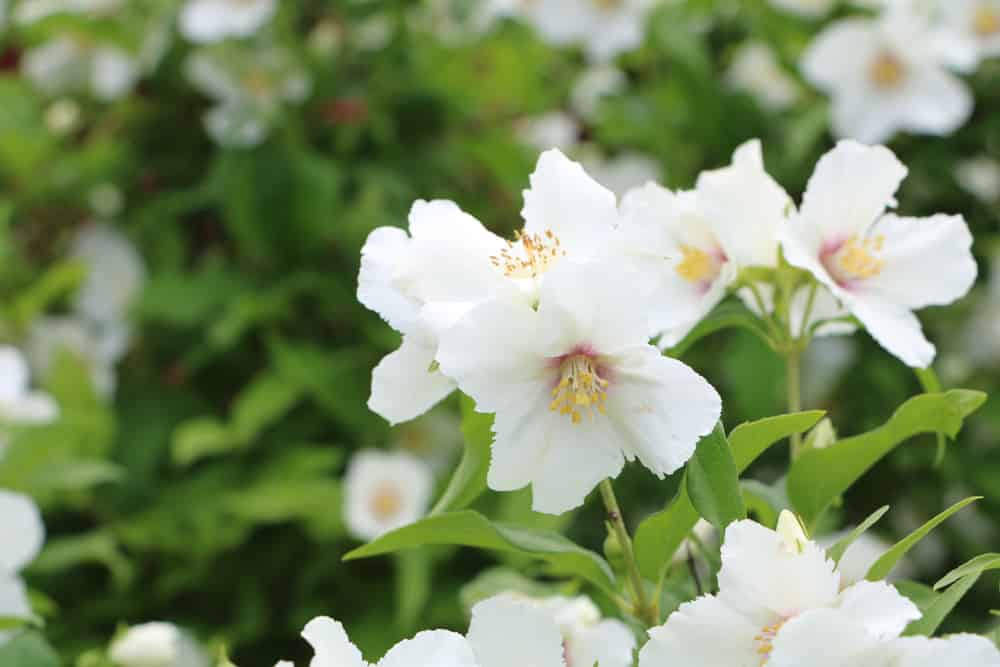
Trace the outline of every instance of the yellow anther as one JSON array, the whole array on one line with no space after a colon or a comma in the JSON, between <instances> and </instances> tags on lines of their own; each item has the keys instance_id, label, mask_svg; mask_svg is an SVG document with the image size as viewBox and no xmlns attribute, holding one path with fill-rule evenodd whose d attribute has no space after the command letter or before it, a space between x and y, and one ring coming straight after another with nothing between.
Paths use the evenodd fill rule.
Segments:
<instances>
[{"instance_id":1,"label":"yellow anther","mask_svg":"<svg viewBox=\"0 0 1000 667\"><path fill-rule=\"evenodd\" d=\"M905 65L897 56L883 50L872 62L869 69L869 74L871 79L877 87L884 89L892 89L897 87L902 83L905 73Z\"/></svg>"},{"instance_id":2,"label":"yellow anther","mask_svg":"<svg viewBox=\"0 0 1000 667\"><path fill-rule=\"evenodd\" d=\"M569 415L573 424L581 423L584 412L592 420L595 413L605 414L606 393L608 381L600 377L593 358L586 354L576 354L563 360L559 367L561 379L552 391L553 400L550 402L549 409L562 415Z\"/></svg>"},{"instance_id":3,"label":"yellow anther","mask_svg":"<svg viewBox=\"0 0 1000 667\"><path fill-rule=\"evenodd\" d=\"M973 30L975 34L981 37L989 37L1000 34L1000 11L984 4L977 8L976 12L973 19Z\"/></svg>"},{"instance_id":4,"label":"yellow anther","mask_svg":"<svg viewBox=\"0 0 1000 667\"><path fill-rule=\"evenodd\" d=\"M838 274L847 280L866 279L878 275L884 267L884 261L875 255L883 250L884 236L879 235L861 240L854 236L850 237L836 253L835 260Z\"/></svg>"},{"instance_id":5,"label":"yellow anther","mask_svg":"<svg viewBox=\"0 0 1000 667\"><path fill-rule=\"evenodd\" d=\"M719 272L719 261L708 253L696 247L685 245L681 245L682 258L675 269L678 274L690 282L702 282L713 279Z\"/></svg>"},{"instance_id":6,"label":"yellow anther","mask_svg":"<svg viewBox=\"0 0 1000 667\"><path fill-rule=\"evenodd\" d=\"M499 254L491 256L490 262L508 277L517 278L535 278L547 271L558 259L566 254L558 237L550 229L541 233L529 234L518 232L514 241L508 241L506 246Z\"/></svg>"},{"instance_id":7,"label":"yellow anther","mask_svg":"<svg viewBox=\"0 0 1000 667\"><path fill-rule=\"evenodd\" d=\"M398 513L402 507L403 501L402 496L399 490L394 484L388 483L384 483L377 488L370 502L370 509L379 519L386 519L390 518Z\"/></svg>"},{"instance_id":8,"label":"yellow anther","mask_svg":"<svg viewBox=\"0 0 1000 667\"><path fill-rule=\"evenodd\" d=\"M773 643L778 633L781 629L785 621L783 620L763 627L759 634L754 637L755 642L757 643L756 650L761 659L760 665L764 666L768 661L773 649Z\"/></svg>"}]
</instances>

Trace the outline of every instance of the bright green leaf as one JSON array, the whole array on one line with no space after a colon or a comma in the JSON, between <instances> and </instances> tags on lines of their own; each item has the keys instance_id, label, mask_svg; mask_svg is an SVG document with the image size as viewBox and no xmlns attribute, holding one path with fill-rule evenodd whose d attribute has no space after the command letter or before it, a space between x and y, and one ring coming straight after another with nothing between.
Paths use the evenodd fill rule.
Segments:
<instances>
[{"instance_id":1,"label":"bright green leaf","mask_svg":"<svg viewBox=\"0 0 1000 667\"><path fill-rule=\"evenodd\" d=\"M839 562L849 547L863 534L882 518L889 509L888 504L878 509L870 515L848 534L842 538L832 546L826 550L827 557L837 563Z\"/></svg>"},{"instance_id":2,"label":"bright green leaf","mask_svg":"<svg viewBox=\"0 0 1000 667\"><path fill-rule=\"evenodd\" d=\"M26 632L15 637L7 643L0 646L0 665L15 667L60 667L62 662L57 654L42 636L36 632Z\"/></svg>"},{"instance_id":3,"label":"bright green leaf","mask_svg":"<svg viewBox=\"0 0 1000 667\"><path fill-rule=\"evenodd\" d=\"M903 634L909 636L921 635L930 636L934 634L942 622L979 579L982 571L973 571L957 580L954 584L945 591L937 595L927 606L922 608L922 616L908 625Z\"/></svg>"},{"instance_id":4,"label":"bright green leaf","mask_svg":"<svg viewBox=\"0 0 1000 667\"><path fill-rule=\"evenodd\" d=\"M996 553L987 553L978 556L949 572L933 585L934 590L940 590L950 585L959 579L973 573L981 573L989 570L1000 569L1000 554Z\"/></svg>"},{"instance_id":5,"label":"bright green leaf","mask_svg":"<svg viewBox=\"0 0 1000 667\"><path fill-rule=\"evenodd\" d=\"M688 463L686 479L688 493L693 505L699 514L721 531L732 522L746 517L746 510L739 485L738 473L731 449L721 424L717 424L715 429L709 435L702 438L697 445L696 451Z\"/></svg>"},{"instance_id":6,"label":"bright green leaf","mask_svg":"<svg viewBox=\"0 0 1000 667\"><path fill-rule=\"evenodd\" d=\"M205 457L219 454L230 450L238 446L239 442L231 432L228 426L211 417L202 417L189 420L181 424L174 433L171 448L173 460L180 465L185 466Z\"/></svg>"},{"instance_id":7,"label":"bright green leaf","mask_svg":"<svg viewBox=\"0 0 1000 667\"><path fill-rule=\"evenodd\" d=\"M434 515L467 507L486 489L487 470L489 466L493 416L475 412L475 405L471 398L462 395L462 423L461 427L464 439L464 449L462 458L446 489L429 514Z\"/></svg>"}]
</instances>

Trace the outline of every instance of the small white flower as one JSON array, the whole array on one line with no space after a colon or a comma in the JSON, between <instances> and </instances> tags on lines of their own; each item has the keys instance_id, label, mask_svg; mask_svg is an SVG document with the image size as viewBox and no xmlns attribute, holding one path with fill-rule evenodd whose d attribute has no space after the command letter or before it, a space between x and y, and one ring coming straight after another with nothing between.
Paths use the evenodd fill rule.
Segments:
<instances>
[{"instance_id":1,"label":"small white flower","mask_svg":"<svg viewBox=\"0 0 1000 667\"><path fill-rule=\"evenodd\" d=\"M519 138L526 144L540 151L544 151L555 148L565 152L571 151L579 144L580 125L571 115L561 111L553 111L540 116L522 120L516 128Z\"/></svg>"},{"instance_id":2,"label":"small white flower","mask_svg":"<svg viewBox=\"0 0 1000 667\"><path fill-rule=\"evenodd\" d=\"M79 106L73 99L63 98L53 102L46 110L45 117L46 126L53 135L64 136L76 130L79 125L81 117L81 111Z\"/></svg>"},{"instance_id":3,"label":"small white flower","mask_svg":"<svg viewBox=\"0 0 1000 667\"><path fill-rule=\"evenodd\" d=\"M623 71L611 65L598 65L589 67L576 79L570 94L570 104L573 110L583 118L591 119L595 117L604 98L616 95L624 91L627 85L627 78Z\"/></svg>"},{"instance_id":4,"label":"small white flower","mask_svg":"<svg viewBox=\"0 0 1000 667\"><path fill-rule=\"evenodd\" d=\"M401 641L388 651L376 665L369 665L349 639L342 625L329 617L317 617L306 625L302 635L316 652L311 665L318 667L505 667L528 665L535 667L565 667L560 633L555 623L540 610L527 603L500 596L480 602L473 608L470 626L467 636L444 630L433 630L421 632L411 639ZM291 667L291 663L281 662L275 667Z\"/></svg>"},{"instance_id":5,"label":"small white flower","mask_svg":"<svg viewBox=\"0 0 1000 667\"><path fill-rule=\"evenodd\" d=\"M278 0L188 0L181 11L179 21L180 30L184 37L195 43L215 43L231 38L246 38L253 35L272 19L278 8Z\"/></svg>"},{"instance_id":6,"label":"small white flower","mask_svg":"<svg viewBox=\"0 0 1000 667\"><path fill-rule=\"evenodd\" d=\"M427 463L433 471L443 473L450 470L457 453L461 451L463 443L459 420L452 410L441 409L432 411L393 430L390 446L411 453Z\"/></svg>"},{"instance_id":7,"label":"small white flower","mask_svg":"<svg viewBox=\"0 0 1000 667\"><path fill-rule=\"evenodd\" d=\"M648 343L647 303L635 277L621 266L597 261L582 263L564 260L548 274L540 290L537 310L527 304L495 299L476 307L442 335L438 358L443 372L456 380L460 389L476 400L478 411L495 413L494 440L487 484L495 490L509 491L532 485L534 510L555 515L577 507L600 481L618 476L626 461L638 459L660 478L680 468L692 454L697 440L713 428L721 411L720 397L705 380L679 361L663 356Z\"/></svg>"},{"instance_id":8,"label":"small white flower","mask_svg":"<svg viewBox=\"0 0 1000 667\"><path fill-rule=\"evenodd\" d=\"M516 13L524 17L538 32L544 40L556 45L582 44L589 60L596 63L608 62L621 53L635 49L642 44L645 33L645 21L655 2L650 0L541 0L517 3Z\"/></svg>"},{"instance_id":9,"label":"small white flower","mask_svg":"<svg viewBox=\"0 0 1000 667\"><path fill-rule=\"evenodd\" d=\"M695 191L675 193L653 183L629 192L623 200L620 239L625 253L633 258L653 290L653 310L649 319L654 332L664 332L660 344L671 345L677 342L723 298L741 268L752 266L776 266L779 234L790 203L787 193L764 171L760 142L755 140L737 148L731 166L702 173Z\"/></svg>"},{"instance_id":10,"label":"small white flower","mask_svg":"<svg viewBox=\"0 0 1000 667\"><path fill-rule=\"evenodd\" d=\"M897 11L877 20L854 18L835 22L821 32L803 55L801 65L805 78L832 97L832 129L837 136L873 143L887 140L898 130L931 135L948 135L964 123L972 113L973 99L966 85L946 69L940 50L933 43L929 22L923 17L907 11Z\"/></svg>"},{"instance_id":11,"label":"small white flower","mask_svg":"<svg viewBox=\"0 0 1000 667\"><path fill-rule=\"evenodd\" d=\"M650 640L640 652L639 667L665 667L669 665L715 665L785 667L830 667L869 663L828 660L825 651L838 648L845 654L866 651L881 642L898 637L909 622L921 616L914 604L884 582L863 581L841 590L841 577L821 548L806 538L796 518L785 510L775 532L749 520L735 522L727 528L721 554L722 566L718 576L719 594L703 596L682 605L662 626L649 630ZM825 638L848 626L852 637L844 637L845 646L829 647Z\"/></svg>"},{"instance_id":12,"label":"small white flower","mask_svg":"<svg viewBox=\"0 0 1000 667\"><path fill-rule=\"evenodd\" d=\"M1000 163L993 159L986 156L981 156L959 162L956 166L954 174L958 184L968 192L988 204L1000 201Z\"/></svg>"},{"instance_id":13,"label":"small white flower","mask_svg":"<svg viewBox=\"0 0 1000 667\"><path fill-rule=\"evenodd\" d=\"M1000 55L1000 0L948 0L937 3L937 15L936 32L937 44L951 64L962 71L972 71L981 60Z\"/></svg>"},{"instance_id":14,"label":"small white flower","mask_svg":"<svg viewBox=\"0 0 1000 667\"><path fill-rule=\"evenodd\" d=\"M28 359L35 373L44 376L49 372L60 354L69 353L86 366L90 373L92 386L99 396L109 398L114 392L116 383L114 365L126 351L130 335L128 326L120 322L99 324L79 318L65 316L40 318L34 322L30 330L26 350Z\"/></svg>"},{"instance_id":15,"label":"small white flower","mask_svg":"<svg viewBox=\"0 0 1000 667\"><path fill-rule=\"evenodd\" d=\"M875 340L909 366L926 367L932 362L936 348L926 340L913 310L927 306L948 304L964 295L974 283L977 268L971 253L972 236L962 216L937 215L926 218L905 218L884 211L895 203L894 194L908 171L888 148L866 146L850 141L843 141L821 158L808 184L801 209L788 223L781 240L788 263L810 271L863 324ZM946 267L943 271L927 271L928 266Z\"/></svg>"},{"instance_id":16,"label":"small white flower","mask_svg":"<svg viewBox=\"0 0 1000 667\"><path fill-rule=\"evenodd\" d=\"M21 66L23 75L45 94L53 96L76 93L88 93L99 101L108 102L121 98L131 91L139 77L139 68L137 59L119 47L69 36L59 36L25 52Z\"/></svg>"},{"instance_id":17,"label":"small white flower","mask_svg":"<svg viewBox=\"0 0 1000 667\"><path fill-rule=\"evenodd\" d=\"M427 464L407 452L386 452L378 450L362 450L353 456L347 470L344 481L344 519L349 531L359 539L370 541L385 533L416 521L422 517L427 510L433 489L433 476Z\"/></svg>"},{"instance_id":18,"label":"small white flower","mask_svg":"<svg viewBox=\"0 0 1000 667\"><path fill-rule=\"evenodd\" d=\"M186 633L173 624L165 622L150 622L130 627L124 634L113 641L108 652L110 660L119 667L208 667L209 661L206 655Z\"/></svg>"},{"instance_id":19,"label":"small white flower","mask_svg":"<svg viewBox=\"0 0 1000 667\"><path fill-rule=\"evenodd\" d=\"M648 156L635 152L625 152L609 158L599 157L581 159L586 172L599 183L619 196L623 195L628 191L649 182L654 182L660 180L662 173L662 168L659 162Z\"/></svg>"},{"instance_id":20,"label":"small white flower","mask_svg":"<svg viewBox=\"0 0 1000 667\"><path fill-rule=\"evenodd\" d=\"M820 18L827 15L839 0L770 0L772 5L785 11L808 18Z\"/></svg>"},{"instance_id":21,"label":"small white flower","mask_svg":"<svg viewBox=\"0 0 1000 667\"><path fill-rule=\"evenodd\" d=\"M29 618L32 612L26 589L18 573L38 556L44 541L45 531L38 507L29 497L0 488L0 574L0 617ZM13 636L13 632L0 630L0 646Z\"/></svg>"},{"instance_id":22,"label":"small white flower","mask_svg":"<svg viewBox=\"0 0 1000 667\"><path fill-rule=\"evenodd\" d=\"M764 43L755 41L745 43L737 49L726 75L726 81L732 88L751 94L766 111L783 111L794 105L800 98L800 89L795 80L783 69L771 47Z\"/></svg>"},{"instance_id":23,"label":"small white flower","mask_svg":"<svg viewBox=\"0 0 1000 667\"><path fill-rule=\"evenodd\" d=\"M82 263L87 269L86 280L76 293L73 304L75 312L82 317L98 324L113 325L126 318L128 310L145 284L146 272L143 260L137 249L129 239L113 227L103 224L86 226L78 234L71 249L70 257Z\"/></svg>"},{"instance_id":24,"label":"small white flower","mask_svg":"<svg viewBox=\"0 0 1000 667\"><path fill-rule=\"evenodd\" d=\"M19 349L9 346L0 346L0 423L46 423L54 420L58 415L58 406L49 394L30 389L30 374L28 364Z\"/></svg>"},{"instance_id":25,"label":"small white flower","mask_svg":"<svg viewBox=\"0 0 1000 667\"><path fill-rule=\"evenodd\" d=\"M383 359L374 370L370 408L393 423L409 420L426 411L453 390L455 383L437 370L434 363L440 335L477 304L492 298L533 305L548 271L566 259L585 261L606 252L619 216L614 194L590 178L579 164L571 161L557 150L543 152L530 179L531 187L525 191L522 216L526 224L513 242L493 234L451 201L416 201L409 215L409 235L393 226L374 229L363 248L358 291L359 302L378 313L404 337L400 348Z\"/></svg>"}]
</instances>

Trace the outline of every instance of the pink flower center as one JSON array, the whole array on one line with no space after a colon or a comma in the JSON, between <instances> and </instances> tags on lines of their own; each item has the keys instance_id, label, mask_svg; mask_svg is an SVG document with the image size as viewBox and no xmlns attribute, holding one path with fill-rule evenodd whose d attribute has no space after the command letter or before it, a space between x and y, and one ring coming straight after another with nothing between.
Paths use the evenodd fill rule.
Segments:
<instances>
[{"instance_id":1,"label":"pink flower center","mask_svg":"<svg viewBox=\"0 0 1000 667\"><path fill-rule=\"evenodd\" d=\"M880 256L882 252L885 238L880 234L870 237L860 238L855 234L843 241L824 244L820 254L820 260L838 285L846 289L856 286L859 282L879 275L886 264Z\"/></svg>"},{"instance_id":2,"label":"pink flower center","mask_svg":"<svg viewBox=\"0 0 1000 667\"><path fill-rule=\"evenodd\" d=\"M707 291L720 273L722 265L727 259L724 253L719 249L705 250L691 245L681 244L680 249L682 254L680 262L675 266L675 270L681 277L690 282L698 284L702 291Z\"/></svg>"}]
</instances>

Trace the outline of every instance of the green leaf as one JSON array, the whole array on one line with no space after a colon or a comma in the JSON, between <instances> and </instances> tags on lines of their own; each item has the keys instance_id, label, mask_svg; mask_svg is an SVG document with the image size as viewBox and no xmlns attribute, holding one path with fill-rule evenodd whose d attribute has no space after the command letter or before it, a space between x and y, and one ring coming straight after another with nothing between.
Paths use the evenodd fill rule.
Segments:
<instances>
[{"instance_id":1,"label":"green leaf","mask_svg":"<svg viewBox=\"0 0 1000 667\"><path fill-rule=\"evenodd\" d=\"M173 435L171 451L173 459L178 465L186 466L204 457L215 455L232 449L238 445L238 441L231 432L228 426L211 417L202 417L186 421L179 425Z\"/></svg>"},{"instance_id":2,"label":"green leaf","mask_svg":"<svg viewBox=\"0 0 1000 667\"><path fill-rule=\"evenodd\" d=\"M373 541L346 554L344 560L351 560L381 555L419 546L436 544L460 545L522 554L547 563L555 575L580 577L610 594L614 589L614 577L606 561L597 554L578 546L560 534L547 531L491 522L476 511L465 510L428 517L386 534Z\"/></svg>"},{"instance_id":3,"label":"green leaf","mask_svg":"<svg viewBox=\"0 0 1000 667\"><path fill-rule=\"evenodd\" d=\"M721 330L729 328L743 328L753 333L765 341L770 341L770 335L760 319L744 306L736 301L728 301L722 303L703 319L678 343L667 351L669 355L675 357L680 357L697 342L702 338Z\"/></svg>"},{"instance_id":4,"label":"green leaf","mask_svg":"<svg viewBox=\"0 0 1000 667\"><path fill-rule=\"evenodd\" d=\"M914 546L936 527L948 518L971 503L981 499L981 497L970 497L956 503L927 522L897 543L872 564L866 576L868 580L875 581L884 579L901 558Z\"/></svg>"},{"instance_id":5,"label":"green leaf","mask_svg":"<svg viewBox=\"0 0 1000 667\"><path fill-rule=\"evenodd\" d=\"M436 515L446 512L465 508L485 491L492 438L493 416L476 412L474 401L470 398L463 395L461 399L462 417L461 428L465 443L462 458L446 489L431 511L430 515Z\"/></svg>"},{"instance_id":6,"label":"green leaf","mask_svg":"<svg viewBox=\"0 0 1000 667\"><path fill-rule=\"evenodd\" d=\"M930 636L934 634L942 622L978 580L982 571L974 571L960 578L944 592L938 595L925 607L921 608L922 616L908 625L903 634L909 636L921 635Z\"/></svg>"},{"instance_id":7,"label":"green leaf","mask_svg":"<svg viewBox=\"0 0 1000 667\"><path fill-rule=\"evenodd\" d=\"M885 505L876 510L863 521L853 530L832 546L826 550L827 557L837 563L839 563L844 554L851 545L855 541L883 517L885 513L889 510L889 506Z\"/></svg>"},{"instance_id":8,"label":"green leaf","mask_svg":"<svg viewBox=\"0 0 1000 667\"><path fill-rule=\"evenodd\" d=\"M664 510L650 516L639 525L634 541L635 555L641 572L648 579L657 581L683 540L694 527L699 517L689 498L686 488L686 480L682 482L677 494ZM793 434L802 432L811 427L823 417L824 411L809 411L771 417L739 425L729 434L729 441L737 471L741 473L768 448L777 442Z\"/></svg>"},{"instance_id":9,"label":"green leaf","mask_svg":"<svg viewBox=\"0 0 1000 667\"><path fill-rule=\"evenodd\" d=\"M986 553L978 556L951 571L942 577L939 581L935 583L933 589L936 591L944 588L950 585L959 579L973 573L981 573L989 570L1000 569L1000 554L996 553Z\"/></svg>"},{"instance_id":10,"label":"green leaf","mask_svg":"<svg viewBox=\"0 0 1000 667\"><path fill-rule=\"evenodd\" d=\"M788 478L788 493L797 512L810 524L838 497L866 472L902 442L915 435L928 432L939 432L954 437L960 429L964 419L982 405L987 396L981 392L968 390L952 390L945 393L920 395L910 399L900 406L886 424L866 433L841 440L825 449L804 451L792 466Z\"/></svg>"},{"instance_id":11,"label":"green leaf","mask_svg":"<svg viewBox=\"0 0 1000 667\"><path fill-rule=\"evenodd\" d=\"M255 378L251 384L241 393L232 410L231 427L242 442L252 441L268 426L282 417L298 402L302 394L299 386L274 373L266 372Z\"/></svg>"},{"instance_id":12,"label":"green leaf","mask_svg":"<svg viewBox=\"0 0 1000 667\"><path fill-rule=\"evenodd\" d=\"M939 378L933 369L929 367L925 369L917 368L914 371L922 388L925 393L939 393L943 391L943 386ZM942 433L937 433L937 451L935 457L935 466L940 465L946 453L947 447L947 437Z\"/></svg>"},{"instance_id":13,"label":"green leaf","mask_svg":"<svg viewBox=\"0 0 1000 667\"><path fill-rule=\"evenodd\" d=\"M731 449L721 424L717 424L712 433L702 438L697 445L696 451L688 463L686 477L687 489L693 505L699 514L721 531L732 522L746 517L746 511L739 484L738 473Z\"/></svg>"},{"instance_id":14,"label":"green leaf","mask_svg":"<svg viewBox=\"0 0 1000 667\"><path fill-rule=\"evenodd\" d=\"M57 654L42 636L36 632L29 632L19 635L0 647L0 665L7 665L19 667L60 667L62 662Z\"/></svg>"},{"instance_id":15,"label":"green leaf","mask_svg":"<svg viewBox=\"0 0 1000 667\"><path fill-rule=\"evenodd\" d=\"M13 304L13 314L20 326L27 326L38 316L43 313L56 301L75 290L85 279L87 271L83 264L73 261L63 261L52 266L25 291L18 295Z\"/></svg>"},{"instance_id":16,"label":"green leaf","mask_svg":"<svg viewBox=\"0 0 1000 667\"><path fill-rule=\"evenodd\" d=\"M410 550L396 554L396 621L402 631L407 634L418 624L419 618L429 599L432 591L432 561L427 550Z\"/></svg>"}]
</instances>

